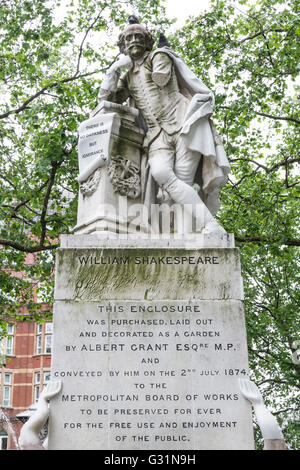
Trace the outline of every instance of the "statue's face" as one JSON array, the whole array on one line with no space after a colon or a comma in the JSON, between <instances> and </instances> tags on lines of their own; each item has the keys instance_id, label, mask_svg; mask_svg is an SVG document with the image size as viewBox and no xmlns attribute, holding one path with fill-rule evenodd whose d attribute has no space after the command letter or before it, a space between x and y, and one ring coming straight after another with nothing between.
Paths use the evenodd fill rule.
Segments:
<instances>
[{"instance_id":1,"label":"statue's face","mask_svg":"<svg viewBox=\"0 0 300 470\"><path fill-rule=\"evenodd\" d=\"M137 27L130 28L129 26L128 31L125 32L124 36L125 50L128 55L133 59L138 59L143 56L146 49L146 38L141 28Z\"/></svg>"}]
</instances>

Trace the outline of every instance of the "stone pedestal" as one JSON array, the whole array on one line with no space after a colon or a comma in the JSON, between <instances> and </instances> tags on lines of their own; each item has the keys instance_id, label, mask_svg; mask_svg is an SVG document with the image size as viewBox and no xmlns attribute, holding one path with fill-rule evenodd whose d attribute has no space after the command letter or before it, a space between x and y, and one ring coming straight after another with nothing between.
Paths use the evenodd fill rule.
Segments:
<instances>
[{"instance_id":1,"label":"stone pedestal","mask_svg":"<svg viewBox=\"0 0 300 470\"><path fill-rule=\"evenodd\" d=\"M54 320L54 338L52 368L52 380L63 380L62 392L51 401L49 428L49 449L56 449L152 450L215 449L254 449L251 408L239 391L238 378L248 376L247 348L243 306L243 294L239 250L235 248L196 245L187 248L183 241L106 241L85 235L63 236L57 255Z\"/></svg>"},{"instance_id":2,"label":"stone pedestal","mask_svg":"<svg viewBox=\"0 0 300 470\"><path fill-rule=\"evenodd\" d=\"M104 102L92 113L92 117L82 123L79 128L78 156L79 160L79 195L78 200L77 223L73 230L77 234L100 233L128 233L128 225L133 231L138 224L138 230L142 233L148 231L140 219L136 219L134 212L130 219L130 209L133 204L142 204L140 175L141 169L142 147L144 136L144 131L134 123L139 115L137 109L112 103Z\"/></svg>"}]
</instances>

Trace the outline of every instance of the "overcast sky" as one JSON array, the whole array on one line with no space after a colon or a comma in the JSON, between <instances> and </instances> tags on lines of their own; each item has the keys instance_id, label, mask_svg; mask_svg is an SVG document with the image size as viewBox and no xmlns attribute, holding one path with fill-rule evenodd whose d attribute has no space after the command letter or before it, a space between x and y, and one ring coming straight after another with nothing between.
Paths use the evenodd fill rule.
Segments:
<instances>
[{"instance_id":1,"label":"overcast sky","mask_svg":"<svg viewBox=\"0 0 300 470\"><path fill-rule=\"evenodd\" d=\"M209 7L210 0L166 0L166 5L167 13L168 17L177 17L177 22L176 26L178 27L182 25L189 16L190 15L196 15L202 12Z\"/></svg>"}]
</instances>

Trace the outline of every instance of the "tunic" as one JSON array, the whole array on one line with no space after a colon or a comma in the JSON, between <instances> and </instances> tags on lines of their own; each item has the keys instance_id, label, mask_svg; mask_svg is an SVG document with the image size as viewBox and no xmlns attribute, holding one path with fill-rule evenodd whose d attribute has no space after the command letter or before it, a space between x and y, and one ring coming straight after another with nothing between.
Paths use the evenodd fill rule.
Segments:
<instances>
[{"instance_id":1,"label":"tunic","mask_svg":"<svg viewBox=\"0 0 300 470\"><path fill-rule=\"evenodd\" d=\"M129 95L134 101L135 105L139 110L143 117L147 126L147 131L144 142L144 147L148 147L158 135L162 128L168 135L172 135L180 131L183 125L188 103L188 99L180 93L172 61L166 53L159 53L154 56L152 62L150 59L150 54L146 54L141 60L134 63L134 68L127 72L121 80L114 97L117 102L123 102Z\"/></svg>"}]
</instances>

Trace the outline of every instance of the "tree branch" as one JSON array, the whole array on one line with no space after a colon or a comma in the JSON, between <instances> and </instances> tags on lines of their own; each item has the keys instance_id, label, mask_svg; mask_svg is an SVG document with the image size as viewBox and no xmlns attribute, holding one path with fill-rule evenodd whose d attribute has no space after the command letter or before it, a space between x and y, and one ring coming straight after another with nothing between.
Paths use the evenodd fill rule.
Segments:
<instances>
[{"instance_id":1,"label":"tree branch","mask_svg":"<svg viewBox=\"0 0 300 470\"><path fill-rule=\"evenodd\" d=\"M293 163L300 163L300 158L286 159L275 164L271 167L269 168L262 164L252 159L242 158L237 158L235 159L230 159L230 162L244 161L245 162L253 163L264 170L267 174L271 173L273 171L278 168L282 166L286 166Z\"/></svg>"},{"instance_id":2,"label":"tree branch","mask_svg":"<svg viewBox=\"0 0 300 470\"><path fill-rule=\"evenodd\" d=\"M298 120L298 119L286 116L275 116L270 114L264 113L257 111L253 110L255 114L272 119L277 120L281 120L293 122L297 124L300 124L300 120ZM219 106L219 110L220 109L232 110L230 106Z\"/></svg>"},{"instance_id":3,"label":"tree branch","mask_svg":"<svg viewBox=\"0 0 300 470\"><path fill-rule=\"evenodd\" d=\"M273 243L280 242L280 239L275 239L271 237L255 236L249 236L243 237L235 236L235 240L242 243L248 243L257 242L263 244ZM283 241L279 244L283 245L290 246L300 246L300 239L290 239L288 240Z\"/></svg>"},{"instance_id":4,"label":"tree branch","mask_svg":"<svg viewBox=\"0 0 300 470\"><path fill-rule=\"evenodd\" d=\"M32 253L49 250L53 250L59 246L58 244L51 245L46 245L44 244L46 236L46 216L50 197L52 188L54 184L57 170L63 162L55 161L51 165L51 171L50 176L48 180L48 184L44 198L41 216L40 218L41 230L41 234L39 244L35 246L27 246L13 240L7 239L0 239L0 244L4 246L10 247L20 251L28 253Z\"/></svg>"},{"instance_id":5,"label":"tree branch","mask_svg":"<svg viewBox=\"0 0 300 470\"><path fill-rule=\"evenodd\" d=\"M297 124L300 124L300 120L293 118L285 116L274 116L266 113L262 113L257 111L253 111L257 114L261 116L276 120L281 120L293 122Z\"/></svg>"},{"instance_id":6,"label":"tree branch","mask_svg":"<svg viewBox=\"0 0 300 470\"><path fill-rule=\"evenodd\" d=\"M274 415L278 415L282 413L284 413L288 411L297 411L299 410L290 407L288 408L287 408L277 411L271 413Z\"/></svg>"},{"instance_id":7,"label":"tree branch","mask_svg":"<svg viewBox=\"0 0 300 470\"><path fill-rule=\"evenodd\" d=\"M57 169L59 168L62 163L63 162L60 162L56 161L51 163L52 169L51 167L51 172L47 189L45 194L42 211L40 219L41 227L40 247L41 246L43 246L46 234L46 216L48 205L49 200L51 192L55 179Z\"/></svg>"},{"instance_id":8,"label":"tree branch","mask_svg":"<svg viewBox=\"0 0 300 470\"><path fill-rule=\"evenodd\" d=\"M241 44L249 40L251 40L261 35L264 37L265 37L265 33L262 31L260 31L250 36L248 36L244 38L239 41L239 44ZM268 31L267 34L270 32L280 32L278 33L288 32L284 29L276 29L276 28Z\"/></svg>"},{"instance_id":9,"label":"tree branch","mask_svg":"<svg viewBox=\"0 0 300 470\"><path fill-rule=\"evenodd\" d=\"M267 383L282 384L289 384L289 382L285 380L275 379L266 379L258 383L257 384L258 388L259 387L263 384Z\"/></svg>"},{"instance_id":10,"label":"tree branch","mask_svg":"<svg viewBox=\"0 0 300 470\"><path fill-rule=\"evenodd\" d=\"M19 202L16 206L12 207L10 207L12 211L12 212L16 212L23 206L24 206L29 210L35 214L37 215L41 215L39 214L28 206L27 207L27 203L31 200L31 198L27 198L26 200ZM48 183L49 179L50 178L48 178L45 183L42 184L41 187L36 190L36 193L38 193L44 189ZM0 178L2 178L6 181L16 190L16 187L6 178L2 175L0 173ZM4 204L3 207L5 207ZM5 206L8 207L10 206Z\"/></svg>"},{"instance_id":11,"label":"tree branch","mask_svg":"<svg viewBox=\"0 0 300 470\"><path fill-rule=\"evenodd\" d=\"M50 250L53 250L59 247L59 244L47 245L43 245L27 246L13 240L0 238L0 245L7 247L13 248L19 251L27 253L33 253Z\"/></svg>"},{"instance_id":12,"label":"tree branch","mask_svg":"<svg viewBox=\"0 0 300 470\"><path fill-rule=\"evenodd\" d=\"M26 100L23 103L20 107L6 112L2 114L0 114L0 119L6 118L8 116L12 114L18 114L26 109L28 105L29 104L40 96L44 94L47 90L51 89L60 84L69 82L88 76L90 76L96 73L103 72L108 69L111 65L110 63L110 65L100 70L98 70L91 72L85 73L80 75L76 74L68 78L62 80L56 81L45 86L43 88Z\"/></svg>"},{"instance_id":13,"label":"tree branch","mask_svg":"<svg viewBox=\"0 0 300 470\"><path fill-rule=\"evenodd\" d=\"M95 19L91 24L86 31L82 41L80 45L78 58L77 62L77 66L75 75L78 75L79 73L80 67L80 63L83 51L83 46L86 39L89 33L99 19L105 7L104 6Z\"/></svg>"}]
</instances>

